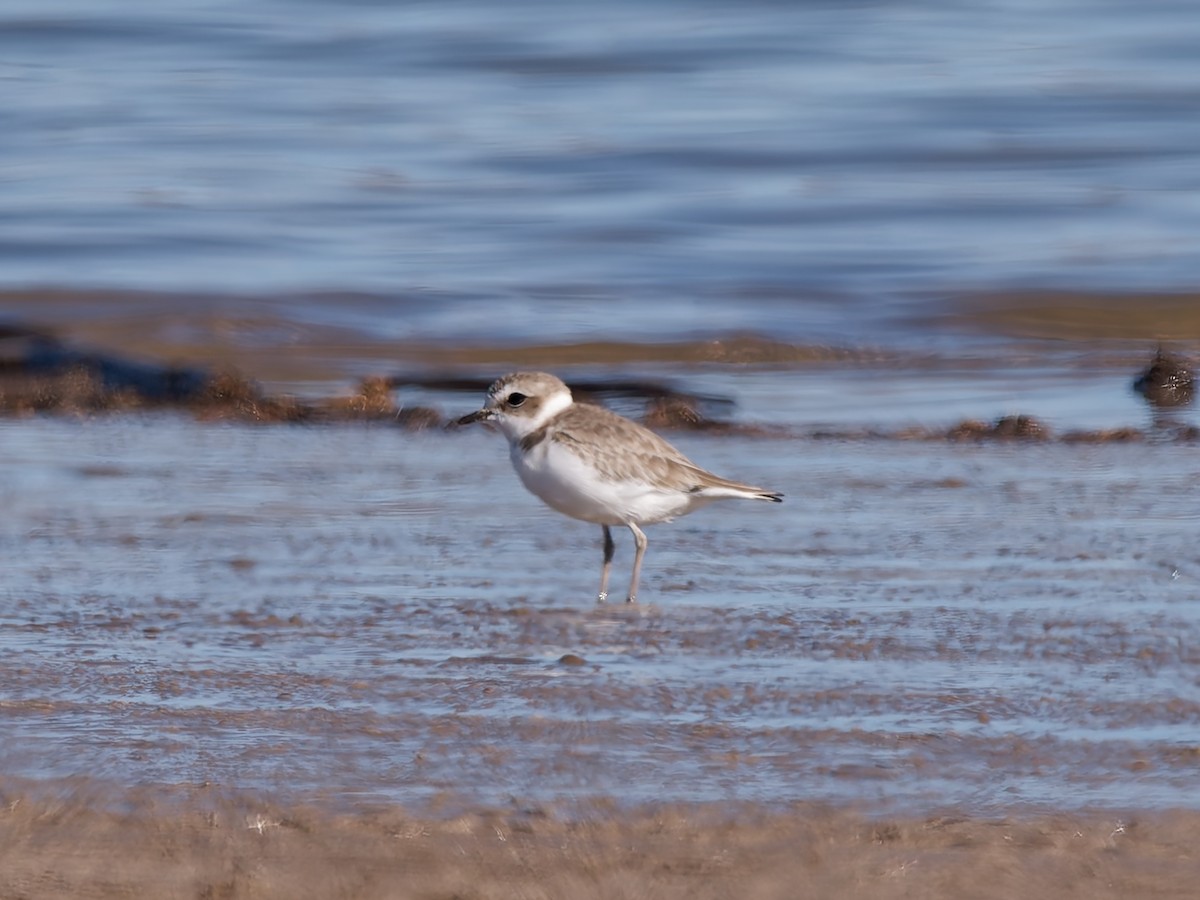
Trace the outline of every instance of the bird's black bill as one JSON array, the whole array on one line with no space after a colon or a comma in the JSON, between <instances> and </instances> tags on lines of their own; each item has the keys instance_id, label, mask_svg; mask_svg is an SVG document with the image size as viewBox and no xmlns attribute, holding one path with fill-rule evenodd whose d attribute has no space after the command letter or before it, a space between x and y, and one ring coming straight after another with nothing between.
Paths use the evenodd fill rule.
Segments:
<instances>
[{"instance_id":1,"label":"bird's black bill","mask_svg":"<svg viewBox=\"0 0 1200 900\"><path fill-rule=\"evenodd\" d=\"M492 418L492 411L488 409L481 409L455 420L452 424L456 427L466 426L476 422L488 420Z\"/></svg>"}]
</instances>

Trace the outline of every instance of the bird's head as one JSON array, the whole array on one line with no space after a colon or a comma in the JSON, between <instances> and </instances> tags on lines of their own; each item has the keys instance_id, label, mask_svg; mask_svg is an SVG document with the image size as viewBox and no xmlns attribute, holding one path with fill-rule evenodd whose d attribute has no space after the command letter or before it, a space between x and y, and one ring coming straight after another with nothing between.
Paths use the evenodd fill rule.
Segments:
<instances>
[{"instance_id":1,"label":"bird's head","mask_svg":"<svg viewBox=\"0 0 1200 900\"><path fill-rule=\"evenodd\" d=\"M570 389L557 376L540 372L515 372L504 376L492 384L488 390L486 402L482 408L457 420L455 424L461 426L479 422L488 422L497 425L510 442L518 441L542 427L550 418L569 407L573 401Z\"/></svg>"}]
</instances>

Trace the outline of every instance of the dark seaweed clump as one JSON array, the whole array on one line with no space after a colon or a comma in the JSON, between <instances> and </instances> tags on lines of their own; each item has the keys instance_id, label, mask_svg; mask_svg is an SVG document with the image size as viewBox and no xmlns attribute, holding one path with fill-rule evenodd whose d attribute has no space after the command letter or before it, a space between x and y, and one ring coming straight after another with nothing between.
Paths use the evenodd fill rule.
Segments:
<instances>
[{"instance_id":1,"label":"dark seaweed clump","mask_svg":"<svg viewBox=\"0 0 1200 900\"><path fill-rule=\"evenodd\" d=\"M1155 408L1174 408L1191 404L1194 398L1194 383L1193 374L1187 363L1179 357L1167 353L1160 347L1148 367L1133 381L1133 389L1140 394Z\"/></svg>"},{"instance_id":2,"label":"dark seaweed clump","mask_svg":"<svg viewBox=\"0 0 1200 900\"><path fill-rule=\"evenodd\" d=\"M428 407L398 408L386 378L365 378L353 395L308 402L286 395L269 394L239 373L188 367L174 367L134 361L99 352L72 347L54 337L29 329L0 325L0 415L69 414L163 410L180 410L201 419L278 423L353 421L378 421L417 430L442 425L442 414Z\"/></svg>"}]
</instances>

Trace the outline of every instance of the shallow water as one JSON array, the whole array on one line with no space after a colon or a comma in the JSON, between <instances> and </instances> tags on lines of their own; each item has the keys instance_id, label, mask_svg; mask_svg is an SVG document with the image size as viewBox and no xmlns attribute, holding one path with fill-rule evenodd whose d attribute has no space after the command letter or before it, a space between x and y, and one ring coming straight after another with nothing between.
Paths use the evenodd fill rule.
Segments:
<instances>
[{"instance_id":1,"label":"shallow water","mask_svg":"<svg viewBox=\"0 0 1200 900\"><path fill-rule=\"evenodd\" d=\"M795 340L927 346L932 337L912 324L913 313L939 313L962 292L1039 287L1117 290L1192 290L1200 279L1195 251L1200 20L1187 3L973 2L684 4L663 0L572 9L536 1L391 5L374 2L181 0L168 4L14 0L0 11L0 58L9 138L0 149L6 204L0 222L2 284L154 290L157 312L184 316L200 293L276 297L292 322L338 325L395 341L413 338L512 340L710 334L750 328Z\"/></svg>"},{"instance_id":2,"label":"shallow water","mask_svg":"<svg viewBox=\"0 0 1200 900\"><path fill-rule=\"evenodd\" d=\"M850 803L875 811L1193 807L1199 755L1193 441L1169 440L1172 424L1200 425L1194 407L1153 415L1129 386L1160 340L1186 352L1200 343L1195 201L1200 20L1186 3L1049 3L614 4L582 11L534 2L414 4L199 0L108 4L8 2L0 13L0 73L8 127L0 155L0 321L48 328L76 347L164 365L234 368L272 390L328 398L367 376L410 372L480 379L531 365L575 378L648 378L734 401L718 413L767 433L672 437L704 466L786 492L784 506L722 506L651 531L641 604L597 606L598 529L554 517L519 488L499 438L479 432L411 434L383 426L241 427L168 416L0 420L0 656L0 773L54 787L81 777L125 789L204 784L341 808L382 800L435 815L496 804L518 809L654 802ZM1074 429L1141 429L1134 443L930 441L957 421L1033 414L1058 438ZM479 398L404 386L397 400L465 413ZM782 356L721 355L746 332L782 342ZM625 579L631 550L620 534L615 584ZM56 876L64 837L44 845Z\"/></svg>"},{"instance_id":3,"label":"shallow water","mask_svg":"<svg viewBox=\"0 0 1200 900\"><path fill-rule=\"evenodd\" d=\"M87 421L37 420L0 422L7 463L0 479L6 573L0 592L5 773L41 777L86 774L119 784L215 784L348 802L374 797L437 810L471 803L570 804L597 797L642 800L848 801L875 808L1156 807L1188 805L1200 760L1200 705L1195 702L1200 574L1189 491L1200 468L1189 445L961 444L676 436L681 447L704 465L785 491L785 505L727 504L652 530L640 605L595 604L599 530L552 515L519 488L500 438L482 432L406 434L386 427L217 427L170 416ZM614 578L625 578L630 552L620 534Z\"/></svg>"}]
</instances>

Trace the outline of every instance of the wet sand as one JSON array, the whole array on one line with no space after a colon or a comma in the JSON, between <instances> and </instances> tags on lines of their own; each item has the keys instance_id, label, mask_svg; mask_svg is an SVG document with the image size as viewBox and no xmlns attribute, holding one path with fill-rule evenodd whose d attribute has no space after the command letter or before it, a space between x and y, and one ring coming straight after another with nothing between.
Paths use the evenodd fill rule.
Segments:
<instances>
[{"instance_id":1,"label":"wet sand","mask_svg":"<svg viewBox=\"0 0 1200 900\"><path fill-rule=\"evenodd\" d=\"M704 465L787 493L780 510L731 504L652 530L640 605L594 603L600 549L596 528L557 519L521 491L497 435L396 426L396 393L291 401L305 416L246 416L246 405L281 401L248 379L227 392L236 411L135 401L21 409L0 422L4 450L0 696L0 896L384 897L631 896L1059 897L1192 896L1197 875L1200 706L1195 700L1200 564L1194 541L1195 438L1184 425L1114 418L1089 431L993 415L952 371L892 375L881 403L921 410L931 383L979 418L906 427L764 419L755 414L755 384L798 384L769 366L740 378L670 360L667 380L699 384L720 429L673 421L672 439ZM101 369L54 374L37 389L87 382L82 396L104 397ZM445 390L428 406L435 426L479 398ZM1028 370L997 367L978 374L1014 391ZM1133 371L1104 374L1128 392ZM750 407L723 404L746 385ZM618 543L618 575L630 550Z\"/></svg>"},{"instance_id":2,"label":"wet sand","mask_svg":"<svg viewBox=\"0 0 1200 900\"><path fill-rule=\"evenodd\" d=\"M392 807L339 815L314 807L288 807L197 792L187 798L136 795L117 813L77 795L37 802L4 790L5 809L0 812L0 895L7 897L312 898L609 898L758 898L833 897L875 900L890 898L1193 898L1200 867L1195 848L1200 831L1200 814L1154 814L1121 819L1101 814L1072 814L1025 819L946 816L871 819L849 811L803 806L781 813L754 808L668 806L621 814L602 806L570 821L540 812L482 811L449 819L419 819Z\"/></svg>"}]
</instances>

